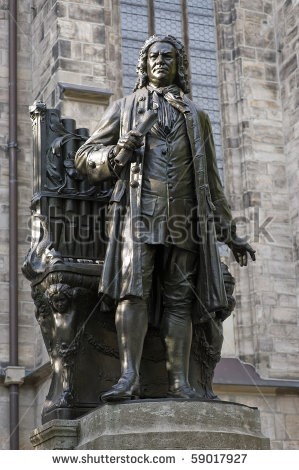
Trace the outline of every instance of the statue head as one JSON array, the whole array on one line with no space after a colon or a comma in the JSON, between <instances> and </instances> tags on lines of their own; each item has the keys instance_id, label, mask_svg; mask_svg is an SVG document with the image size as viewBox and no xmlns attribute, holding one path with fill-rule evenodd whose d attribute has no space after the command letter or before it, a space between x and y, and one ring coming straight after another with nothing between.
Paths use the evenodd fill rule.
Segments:
<instances>
[{"instance_id":1,"label":"statue head","mask_svg":"<svg viewBox=\"0 0 299 470\"><path fill-rule=\"evenodd\" d=\"M57 284L52 284L46 291L46 295L53 310L59 313L66 313L70 305L71 300L73 292L73 289L68 285L59 283Z\"/></svg>"},{"instance_id":2,"label":"statue head","mask_svg":"<svg viewBox=\"0 0 299 470\"><path fill-rule=\"evenodd\" d=\"M155 35L147 39L143 45L140 51L138 63L136 69L138 76L134 91L144 87L149 84L149 78L148 67L150 67L149 51L152 50L152 46L158 43L165 43L168 47L169 51L174 50L176 55L175 59L176 69L172 82L180 87L184 93L189 93L188 70L188 61L184 46L178 39L170 35L165 36Z\"/></svg>"}]
</instances>

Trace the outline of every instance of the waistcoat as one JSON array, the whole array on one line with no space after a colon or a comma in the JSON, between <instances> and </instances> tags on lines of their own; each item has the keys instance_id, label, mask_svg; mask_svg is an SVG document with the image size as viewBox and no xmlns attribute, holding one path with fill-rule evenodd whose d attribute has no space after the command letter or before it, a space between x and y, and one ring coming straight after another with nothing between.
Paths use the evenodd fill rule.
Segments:
<instances>
[{"instance_id":1,"label":"waistcoat","mask_svg":"<svg viewBox=\"0 0 299 470\"><path fill-rule=\"evenodd\" d=\"M143 178L141 198L142 228L142 242L154 244L174 244L191 251L196 251L193 217L195 217L196 199L194 184L194 172L190 146L183 114L176 110L162 97L163 101L163 111L167 113L172 121L170 126L165 126L165 120L156 124L147 136L143 165Z\"/></svg>"}]
</instances>

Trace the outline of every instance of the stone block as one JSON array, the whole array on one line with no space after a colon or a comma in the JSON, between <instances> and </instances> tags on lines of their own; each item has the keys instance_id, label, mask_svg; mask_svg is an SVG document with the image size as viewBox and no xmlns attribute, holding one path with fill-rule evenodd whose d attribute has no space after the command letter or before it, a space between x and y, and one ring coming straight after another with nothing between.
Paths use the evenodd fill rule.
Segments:
<instances>
[{"instance_id":1,"label":"stone block","mask_svg":"<svg viewBox=\"0 0 299 470\"><path fill-rule=\"evenodd\" d=\"M217 4L218 10L222 12L227 12L231 10L232 8L232 4L231 0L220 0Z\"/></svg>"},{"instance_id":2,"label":"stone block","mask_svg":"<svg viewBox=\"0 0 299 470\"><path fill-rule=\"evenodd\" d=\"M261 431L258 410L226 402L193 402L181 400L154 400L148 401L143 400L134 402L102 406L75 422L54 420L35 430L31 438L33 445L41 449L67 448L61 436L67 432L70 436L70 447L77 449L153 449L262 449L269 448L269 441L262 436ZM77 446L75 442L76 431L78 438Z\"/></svg>"},{"instance_id":3,"label":"stone block","mask_svg":"<svg viewBox=\"0 0 299 470\"><path fill-rule=\"evenodd\" d=\"M6 78L7 80L8 76L8 68L6 67L0 67L0 78ZM0 40L1 42L1 37Z\"/></svg>"},{"instance_id":4,"label":"stone block","mask_svg":"<svg viewBox=\"0 0 299 470\"><path fill-rule=\"evenodd\" d=\"M271 377L281 379L291 379L298 380L298 355L296 354L279 353L275 353L270 355L269 362L269 368L271 371Z\"/></svg>"},{"instance_id":5,"label":"stone block","mask_svg":"<svg viewBox=\"0 0 299 470\"><path fill-rule=\"evenodd\" d=\"M277 302L278 296L276 292L270 291L272 292L262 292L261 296L262 298L262 304L265 305L269 305L273 306L277 305Z\"/></svg>"},{"instance_id":6,"label":"stone block","mask_svg":"<svg viewBox=\"0 0 299 470\"><path fill-rule=\"evenodd\" d=\"M62 17L67 18L68 15L67 6L64 1L56 1L54 7L54 11L55 17Z\"/></svg>"},{"instance_id":7,"label":"stone block","mask_svg":"<svg viewBox=\"0 0 299 470\"><path fill-rule=\"evenodd\" d=\"M8 450L9 448L9 438L10 440L9 433L9 405L8 396L6 402L0 402L0 420L1 424L0 433L0 449L4 450ZM0 389L4 388L3 385L0 385Z\"/></svg>"},{"instance_id":8,"label":"stone block","mask_svg":"<svg viewBox=\"0 0 299 470\"><path fill-rule=\"evenodd\" d=\"M283 448L283 444L282 442L278 440L274 440L272 439L270 443L271 445L271 450L282 450Z\"/></svg>"},{"instance_id":9,"label":"stone block","mask_svg":"<svg viewBox=\"0 0 299 470\"><path fill-rule=\"evenodd\" d=\"M289 439L299 440L299 415L286 415L285 419L286 427L286 432Z\"/></svg>"},{"instance_id":10,"label":"stone block","mask_svg":"<svg viewBox=\"0 0 299 470\"><path fill-rule=\"evenodd\" d=\"M60 56L63 57L67 58L71 58L71 41L69 40L65 40L61 39L56 42L52 48L52 54L54 61Z\"/></svg>"},{"instance_id":11,"label":"stone block","mask_svg":"<svg viewBox=\"0 0 299 470\"><path fill-rule=\"evenodd\" d=\"M275 350L279 353L299 354L299 343L298 339L290 339L282 338L280 339L276 338L274 342L274 346Z\"/></svg>"},{"instance_id":12,"label":"stone block","mask_svg":"<svg viewBox=\"0 0 299 470\"><path fill-rule=\"evenodd\" d=\"M270 412L261 411L261 425L262 433L266 436L271 439L275 438L275 424L274 415Z\"/></svg>"},{"instance_id":13,"label":"stone block","mask_svg":"<svg viewBox=\"0 0 299 470\"><path fill-rule=\"evenodd\" d=\"M92 42L92 26L88 23L80 23L64 19L58 18L57 23L58 37L67 39L71 39L84 42Z\"/></svg>"},{"instance_id":14,"label":"stone block","mask_svg":"<svg viewBox=\"0 0 299 470\"><path fill-rule=\"evenodd\" d=\"M235 54L233 58L233 51L225 50L221 50L219 53L220 61L223 62L231 62L235 56Z\"/></svg>"},{"instance_id":15,"label":"stone block","mask_svg":"<svg viewBox=\"0 0 299 470\"><path fill-rule=\"evenodd\" d=\"M266 81L272 81L277 82L278 80L278 75L277 68L275 65L265 64L265 77Z\"/></svg>"},{"instance_id":16,"label":"stone block","mask_svg":"<svg viewBox=\"0 0 299 470\"><path fill-rule=\"evenodd\" d=\"M299 446L299 440L287 440L282 443L283 445L283 450L297 450L298 452Z\"/></svg>"},{"instance_id":17,"label":"stone block","mask_svg":"<svg viewBox=\"0 0 299 470\"><path fill-rule=\"evenodd\" d=\"M9 403L9 392L7 388L1 382L0 387L0 401L1 405L5 404L8 405ZM9 412L8 413L9 415Z\"/></svg>"},{"instance_id":18,"label":"stone block","mask_svg":"<svg viewBox=\"0 0 299 470\"><path fill-rule=\"evenodd\" d=\"M106 75L106 64L104 63L100 64L94 64L93 67L93 79L94 83L96 81L95 78L100 77L105 77Z\"/></svg>"},{"instance_id":19,"label":"stone block","mask_svg":"<svg viewBox=\"0 0 299 470\"><path fill-rule=\"evenodd\" d=\"M104 24L104 9L101 7L95 7L87 5L83 5L71 3L68 9L68 15L70 19L80 20L85 23L93 23Z\"/></svg>"},{"instance_id":20,"label":"stone block","mask_svg":"<svg viewBox=\"0 0 299 470\"><path fill-rule=\"evenodd\" d=\"M272 338L260 337L258 340L258 350L262 352L272 352L273 350L273 340ZM264 315L263 314L262 319L264 319Z\"/></svg>"},{"instance_id":21,"label":"stone block","mask_svg":"<svg viewBox=\"0 0 299 470\"><path fill-rule=\"evenodd\" d=\"M282 307L273 307L273 321L277 323L288 323L297 324L297 313L296 308Z\"/></svg>"},{"instance_id":22,"label":"stone block","mask_svg":"<svg viewBox=\"0 0 299 470\"><path fill-rule=\"evenodd\" d=\"M19 346L19 365L25 367L29 369L33 369L34 368L35 358L34 350L35 346L35 339L33 333L32 334L32 342L30 343L20 343Z\"/></svg>"},{"instance_id":23,"label":"stone block","mask_svg":"<svg viewBox=\"0 0 299 470\"><path fill-rule=\"evenodd\" d=\"M233 19L234 17L235 19L235 13L232 9L231 11L225 12L219 12L217 16L217 24L228 25L232 23Z\"/></svg>"},{"instance_id":24,"label":"stone block","mask_svg":"<svg viewBox=\"0 0 299 470\"><path fill-rule=\"evenodd\" d=\"M54 420L44 425L43 425L41 429L38 428L34 430L30 437L31 442L34 447L40 450L51 449L51 450L60 449L74 449L77 443L78 439L78 424L74 421L58 420Z\"/></svg>"},{"instance_id":25,"label":"stone block","mask_svg":"<svg viewBox=\"0 0 299 470\"><path fill-rule=\"evenodd\" d=\"M9 357L9 353L8 342L2 343L0 341L0 355L2 364L8 363ZM1 338L1 334L0 336Z\"/></svg>"},{"instance_id":26,"label":"stone block","mask_svg":"<svg viewBox=\"0 0 299 470\"><path fill-rule=\"evenodd\" d=\"M288 29L286 38L289 44L294 40L294 43L290 45L292 46L291 49L295 49L296 39L298 36L298 26L296 25L297 26L293 26Z\"/></svg>"},{"instance_id":27,"label":"stone block","mask_svg":"<svg viewBox=\"0 0 299 470\"><path fill-rule=\"evenodd\" d=\"M92 64L91 64L87 62L81 62L74 60L59 58L55 63L53 67L52 68L52 73L53 73L58 69L60 68L64 70L76 73L80 73L80 66L82 71L83 69L85 73L91 74L92 72Z\"/></svg>"},{"instance_id":28,"label":"stone block","mask_svg":"<svg viewBox=\"0 0 299 470\"><path fill-rule=\"evenodd\" d=\"M278 297L278 305L282 307L291 307L296 308L297 306L297 299L296 295L291 295L279 294ZM298 332L299 334L299 331Z\"/></svg>"},{"instance_id":29,"label":"stone block","mask_svg":"<svg viewBox=\"0 0 299 470\"><path fill-rule=\"evenodd\" d=\"M9 302L7 301L1 301L1 305L5 304L3 308L1 308L0 319L0 325L7 325L9 322L9 314L8 316L9 310Z\"/></svg>"},{"instance_id":30,"label":"stone block","mask_svg":"<svg viewBox=\"0 0 299 470\"><path fill-rule=\"evenodd\" d=\"M93 44L105 44L105 38L106 34L105 31L105 27L101 25L93 25L92 28L92 32Z\"/></svg>"},{"instance_id":31,"label":"stone block","mask_svg":"<svg viewBox=\"0 0 299 470\"><path fill-rule=\"evenodd\" d=\"M258 174L254 174L252 173L248 175L251 179L251 187L253 187L258 191L267 191L271 192L273 189L272 179L269 175L260 173ZM261 213L259 216L259 222L261 222L263 218ZM255 133L255 138L256 136L256 131Z\"/></svg>"},{"instance_id":32,"label":"stone block","mask_svg":"<svg viewBox=\"0 0 299 470\"><path fill-rule=\"evenodd\" d=\"M69 57L73 60L79 60L77 61L85 60L83 56L82 55L82 43L80 42L71 41L71 48L70 55Z\"/></svg>"},{"instance_id":33,"label":"stone block","mask_svg":"<svg viewBox=\"0 0 299 470\"><path fill-rule=\"evenodd\" d=\"M263 3L264 12L268 14L271 14L273 10L273 5L272 0L264 0Z\"/></svg>"},{"instance_id":34,"label":"stone block","mask_svg":"<svg viewBox=\"0 0 299 470\"><path fill-rule=\"evenodd\" d=\"M253 363L254 361L252 352L253 350L253 334L248 338L244 337L241 330L240 333L239 338L243 338L241 340L241 345L239 341L238 344L238 352L242 360L246 362ZM247 326L246 329L248 328Z\"/></svg>"},{"instance_id":35,"label":"stone block","mask_svg":"<svg viewBox=\"0 0 299 470\"><path fill-rule=\"evenodd\" d=\"M232 52L232 59L238 59L239 57L239 60L244 58L251 59L255 59L256 57L256 52L254 47L251 47L247 45L246 46L242 45L236 47L235 48Z\"/></svg>"},{"instance_id":36,"label":"stone block","mask_svg":"<svg viewBox=\"0 0 299 470\"><path fill-rule=\"evenodd\" d=\"M266 105L268 101L273 101L277 102L279 97L279 89L277 83L273 82L269 82L265 83L261 81L254 80L252 79L246 83L246 90L245 92L249 93L248 97L257 100L262 100Z\"/></svg>"},{"instance_id":37,"label":"stone block","mask_svg":"<svg viewBox=\"0 0 299 470\"><path fill-rule=\"evenodd\" d=\"M240 0L240 7L241 7L247 10L251 10L259 12L263 11L263 0L253 0L249 2L246 0Z\"/></svg>"},{"instance_id":38,"label":"stone block","mask_svg":"<svg viewBox=\"0 0 299 470\"><path fill-rule=\"evenodd\" d=\"M296 54L292 54L292 55L287 61L283 63L279 71L280 78L281 80L285 80L289 78L292 73L298 68L297 56Z\"/></svg>"},{"instance_id":39,"label":"stone block","mask_svg":"<svg viewBox=\"0 0 299 470\"><path fill-rule=\"evenodd\" d=\"M281 277L282 284L284 282L284 278L287 278L291 279L294 277L293 264L294 263L287 263L279 261L274 261L270 260L268 261L269 271L275 277ZM271 230L274 234L275 237L275 235L273 226ZM287 230L286 226L280 228ZM291 294L295 293L292 290Z\"/></svg>"},{"instance_id":40,"label":"stone block","mask_svg":"<svg viewBox=\"0 0 299 470\"><path fill-rule=\"evenodd\" d=\"M266 413L272 413L272 412L275 407L275 398L276 397L271 394L270 394L266 396L262 394L257 391L257 393L247 393L249 392L242 393L241 392L239 396L235 395L234 400L238 400L242 402L242 404L244 404L251 407L257 407L260 411L261 412L262 410ZM263 416L261 413L261 418L261 420Z\"/></svg>"},{"instance_id":41,"label":"stone block","mask_svg":"<svg viewBox=\"0 0 299 470\"><path fill-rule=\"evenodd\" d=\"M273 246L271 258L276 261L280 261L291 262L293 261L293 251L291 246L288 247L278 244L275 247ZM273 237L271 238L275 239L275 232L276 231L272 230L272 225L270 230L269 228L269 234ZM294 307L294 304L290 301L289 305L285 305L288 302L283 302L286 307ZM274 221L273 224L274 226Z\"/></svg>"},{"instance_id":42,"label":"stone block","mask_svg":"<svg viewBox=\"0 0 299 470\"><path fill-rule=\"evenodd\" d=\"M291 339L295 339L299 337L299 324L298 326L283 324L271 324L269 327L269 331L271 335L275 338L283 338L286 340L290 338Z\"/></svg>"},{"instance_id":43,"label":"stone block","mask_svg":"<svg viewBox=\"0 0 299 470\"><path fill-rule=\"evenodd\" d=\"M277 58L277 53L275 49L267 48L258 48L256 51L257 55L257 59L260 61L272 64L276 64Z\"/></svg>"},{"instance_id":44,"label":"stone block","mask_svg":"<svg viewBox=\"0 0 299 470\"><path fill-rule=\"evenodd\" d=\"M20 307L21 319L24 315L27 319L27 317L31 318L30 317L34 318L34 313L35 307L32 301L30 302L24 302L24 301L20 303Z\"/></svg>"},{"instance_id":45,"label":"stone block","mask_svg":"<svg viewBox=\"0 0 299 470\"><path fill-rule=\"evenodd\" d=\"M223 76L223 81L230 82L235 79L235 70L231 63L227 64L228 63L224 63L221 67L222 72Z\"/></svg>"},{"instance_id":46,"label":"stone block","mask_svg":"<svg viewBox=\"0 0 299 470\"><path fill-rule=\"evenodd\" d=\"M261 205L261 192L257 191L247 191L247 192L243 194L243 198L244 208L253 207L260 207Z\"/></svg>"},{"instance_id":47,"label":"stone block","mask_svg":"<svg viewBox=\"0 0 299 470\"><path fill-rule=\"evenodd\" d=\"M94 62L96 63L101 62L105 63L105 49L103 46L99 46L88 44L83 44L82 47L82 56L85 62L86 61Z\"/></svg>"},{"instance_id":48,"label":"stone block","mask_svg":"<svg viewBox=\"0 0 299 470\"><path fill-rule=\"evenodd\" d=\"M232 32L231 28L223 28L221 32L221 40L220 38L221 48L223 49L232 50L234 47L234 43L233 30Z\"/></svg>"},{"instance_id":49,"label":"stone block","mask_svg":"<svg viewBox=\"0 0 299 470\"><path fill-rule=\"evenodd\" d=\"M265 77L265 65L255 61L247 61L243 60L242 68L243 70L244 77L248 77L258 79L264 79Z\"/></svg>"},{"instance_id":50,"label":"stone block","mask_svg":"<svg viewBox=\"0 0 299 470\"><path fill-rule=\"evenodd\" d=\"M5 20L8 18L8 11L2 10L0 10L0 21Z\"/></svg>"},{"instance_id":51,"label":"stone block","mask_svg":"<svg viewBox=\"0 0 299 470\"><path fill-rule=\"evenodd\" d=\"M8 325L2 325L1 329L0 330L0 344L4 345L5 343L6 347L9 343L9 332Z\"/></svg>"},{"instance_id":52,"label":"stone block","mask_svg":"<svg viewBox=\"0 0 299 470\"><path fill-rule=\"evenodd\" d=\"M298 415L299 415L299 397L298 395L282 396L278 395L277 398L277 403L276 407L278 411L285 414Z\"/></svg>"},{"instance_id":53,"label":"stone block","mask_svg":"<svg viewBox=\"0 0 299 470\"><path fill-rule=\"evenodd\" d=\"M262 48L266 49L269 47L273 47L274 41L274 31L272 25L268 25L265 17L263 18L264 15L258 15L253 18L245 19L244 27L244 31L245 45L248 46Z\"/></svg>"},{"instance_id":54,"label":"stone block","mask_svg":"<svg viewBox=\"0 0 299 470\"><path fill-rule=\"evenodd\" d=\"M5 377L4 384L5 386L9 386L13 384L22 385L24 381L25 373L25 367L13 366L9 366L5 368Z\"/></svg>"}]
</instances>

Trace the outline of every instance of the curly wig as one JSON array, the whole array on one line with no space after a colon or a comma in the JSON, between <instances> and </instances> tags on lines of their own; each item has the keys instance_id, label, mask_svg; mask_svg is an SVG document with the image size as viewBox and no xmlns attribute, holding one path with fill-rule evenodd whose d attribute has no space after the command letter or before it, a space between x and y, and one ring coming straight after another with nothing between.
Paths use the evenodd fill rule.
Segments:
<instances>
[{"instance_id":1,"label":"curly wig","mask_svg":"<svg viewBox=\"0 0 299 470\"><path fill-rule=\"evenodd\" d=\"M73 290L69 285L65 284L59 283L57 284L53 284L45 291L46 296L49 300L51 302L52 297L55 295L65 295L69 300L72 296L72 292Z\"/></svg>"},{"instance_id":2,"label":"curly wig","mask_svg":"<svg viewBox=\"0 0 299 470\"><path fill-rule=\"evenodd\" d=\"M138 77L134 90L135 91L146 86L148 84L147 65L148 50L154 43L159 42L167 42L171 44L176 50L177 66L177 74L175 80L175 84L179 86L186 95L190 91L189 87L188 72L188 59L183 44L177 39L173 36L169 35L166 36L154 35L147 39L140 50L139 57L137 65L136 70Z\"/></svg>"}]
</instances>

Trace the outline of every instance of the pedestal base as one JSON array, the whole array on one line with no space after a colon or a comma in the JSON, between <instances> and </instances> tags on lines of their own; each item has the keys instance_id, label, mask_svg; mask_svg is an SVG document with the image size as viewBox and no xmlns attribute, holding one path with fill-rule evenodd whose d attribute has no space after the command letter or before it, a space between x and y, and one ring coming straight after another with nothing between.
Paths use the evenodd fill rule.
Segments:
<instances>
[{"instance_id":1,"label":"pedestal base","mask_svg":"<svg viewBox=\"0 0 299 470\"><path fill-rule=\"evenodd\" d=\"M261 434L260 415L258 409L228 402L212 401L158 400L141 400L114 404L107 404L100 407L75 421L54 420L42 426L34 431L31 437L31 442L36 449L89 449L96 450L103 449L107 450L112 449L138 450L145 449L153 450L178 449L270 449L269 440Z\"/></svg>"}]
</instances>

